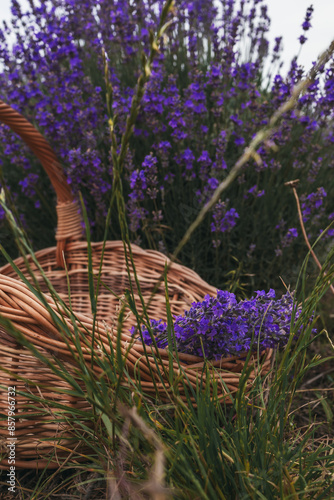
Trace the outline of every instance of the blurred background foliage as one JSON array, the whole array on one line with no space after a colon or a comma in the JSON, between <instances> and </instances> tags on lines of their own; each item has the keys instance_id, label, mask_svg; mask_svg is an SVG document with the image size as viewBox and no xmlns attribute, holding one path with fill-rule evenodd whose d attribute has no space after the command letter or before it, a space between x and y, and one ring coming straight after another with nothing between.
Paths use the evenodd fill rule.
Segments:
<instances>
[{"instance_id":1,"label":"blurred background foliage","mask_svg":"<svg viewBox=\"0 0 334 500\"><path fill-rule=\"evenodd\" d=\"M160 52L146 90L123 172L123 181L132 240L145 248L154 248L170 255L200 209L227 174L255 133L289 95L292 88L306 73L295 57L286 75L281 73L280 49L282 40L277 37L274 47L269 47L267 36L270 22L265 1L178 1L170 18L171 26L161 41ZM106 51L113 92L112 110L117 117L116 133L119 140L124 129L143 53L147 52L148 41L162 4L151 0L109 2L105 0L78 2L60 0L36 1L24 10L16 0L12 2L12 26L2 26L0 58L0 97L17 109L38 128L49 141L63 164L74 192L81 191L85 200L95 241L102 239L113 174L107 118L102 48ZM271 141L259 149L259 161L250 163L179 256L182 263L194 269L205 279L219 288L227 288L241 296L247 296L255 289L272 287L283 290L281 279L294 286L298 270L306 252L293 195L283 184L297 177L307 233L312 244L334 217L333 149L334 145L333 122L334 79L332 59L302 98L297 109L286 115ZM56 222L53 193L40 166L20 140L3 125L0 130L1 163L3 175L23 224L36 249L53 246ZM304 46L314 10L310 7L301 21L300 43ZM330 229L317 247L321 259L333 242L334 230ZM17 254L2 216L0 236L13 256ZM121 238L116 214L109 230L110 239Z\"/></svg>"}]
</instances>

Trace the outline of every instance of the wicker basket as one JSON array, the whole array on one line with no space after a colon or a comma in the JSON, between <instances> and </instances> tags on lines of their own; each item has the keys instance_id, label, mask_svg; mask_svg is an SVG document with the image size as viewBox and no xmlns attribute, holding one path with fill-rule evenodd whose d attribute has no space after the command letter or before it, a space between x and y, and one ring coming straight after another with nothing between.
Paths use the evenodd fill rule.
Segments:
<instances>
[{"instance_id":1,"label":"wicker basket","mask_svg":"<svg viewBox=\"0 0 334 500\"><path fill-rule=\"evenodd\" d=\"M87 402L77 400L57 391L59 387L68 388L63 380L56 376L24 347L19 344L0 326L0 365L8 371L1 374L1 382L5 389L0 389L0 436L3 454L0 468L8 468L6 441L8 437L7 417L8 405L8 387L15 386L17 391L31 392L32 399L16 394L16 415L23 414L16 422L16 467L33 468L57 468L61 459L68 455L66 449L74 449L78 444L62 422L58 423L54 415L57 403L84 410L89 408ZM69 278L71 294L71 305L75 315L89 331L93 331L93 320L90 308L88 277L87 243L82 239L82 228L78 205L71 192L62 169L49 145L37 130L19 114L0 100L0 120L21 136L40 160L56 191L58 223L56 236L57 246L39 251L35 255L45 273L64 302L69 304L67 274ZM74 370L69 349L54 325L48 310L19 278L10 265L0 268L0 314L10 320L46 356L57 356L62 359L70 371ZM217 290L205 282L195 273L184 266L173 264L168 272L168 284L172 314L180 314L195 301L202 300L206 294L214 296ZM123 243L119 241L106 242L102 266L101 281L120 296L129 286ZM147 302L156 283L163 272L168 257L158 252L142 249L135 245L131 246L143 297ZM154 356L149 354L149 368L142 343L136 341L131 348L127 361L127 370L135 378L135 370L140 372L141 383L147 394L155 395L157 386L162 400L166 395L166 390L159 381ZM96 338L100 338L106 349L111 350L105 324L111 328L119 302L107 287L100 287L97 309ZM244 360L236 356L213 363L219 370L219 376L224 382L219 385L221 399L228 403L225 385L232 393L237 391ZM190 382L195 388L203 367L203 358L179 353L179 358ZM148 309L148 316L155 319L166 318L164 285L161 284ZM247 383L249 389L258 371L265 375L271 366L272 350L267 350L261 357L261 367L255 357L251 360L252 370ZM37 415L30 408L34 393L55 400L55 407L48 406L49 414ZM58 314L57 306L50 296L40 272L28 256L32 270L50 306ZM129 329L136 321L131 314L125 322L122 334L121 345L124 353L131 340ZM93 272L99 272L103 243L92 243ZM23 257L14 261L26 278L30 279ZM160 354L167 371L169 366L167 350L159 349ZM142 311L139 296L135 294L138 311ZM24 379L34 381L33 385L27 385ZM89 363L90 357L88 350L84 355ZM63 254L66 262L67 275L64 269ZM132 273L131 277L134 291L136 287ZM186 397L180 385L181 397ZM178 370L178 365L174 363L174 370ZM156 384L151 380L156 376ZM51 454L57 455L50 460ZM168 388L168 376L165 381ZM69 320L69 327L74 329Z\"/></svg>"}]
</instances>

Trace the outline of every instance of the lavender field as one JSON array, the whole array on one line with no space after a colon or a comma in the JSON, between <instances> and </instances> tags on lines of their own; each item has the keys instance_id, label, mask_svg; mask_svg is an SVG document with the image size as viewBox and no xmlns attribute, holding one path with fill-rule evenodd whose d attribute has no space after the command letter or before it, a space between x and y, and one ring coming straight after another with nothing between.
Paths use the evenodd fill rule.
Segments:
<instances>
[{"instance_id":1,"label":"lavender field","mask_svg":"<svg viewBox=\"0 0 334 500\"><path fill-rule=\"evenodd\" d=\"M62 373L76 396L85 397L92 408L80 438L89 451L83 464L74 453L55 473L17 470L16 496L7 491L5 470L1 471L0 498L147 499L330 499L334 492L333 413L334 243L334 44L311 69L301 66L297 54L287 70L283 70L281 36L268 44L270 21L266 0L112 0L29 0L29 7L12 0L12 22L0 27L0 99L22 114L47 139L62 165L75 198L82 200L83 227L90 241L123 240L126 249L133 244L156 251L196 272L217 290L217 298L207 296L174 318L166 301L166 321L159 317L145 317L132 330L133 340L151 348L169 349L170 363L177 352L202 357L207 378L212 369L211 392L199 384L184 403L177 387L187 382L186 370L168 391L168 402L148 397L140 383L127 391L119 382L126 372L124 352L115 350L114 357L97 361L108 382L97 380L76 351L86 390L82 391L69 373ZM56 223L55 196L48 177L32 152L9 127L0 123L0 239L1 245L0 266L26 253L54 246ZM259 373L249 395L246 391L247 363L243 369L238 392L231 395L232 404L221 404L217 395L218 379L210 362L251 352L258 354L269 348L275 351L274 361L265 384ZM314 10L310 5L300 15L299 45L306 51ZM0 316L0 327L22 344L22 336ZM137 316L132 289L125 293L127 309ZM74 429L80 419L75 411L69 420ZM89 281L92 313L95 289ZM58 373L57 362L49 368Z\"/></svg>"}]
</instances>

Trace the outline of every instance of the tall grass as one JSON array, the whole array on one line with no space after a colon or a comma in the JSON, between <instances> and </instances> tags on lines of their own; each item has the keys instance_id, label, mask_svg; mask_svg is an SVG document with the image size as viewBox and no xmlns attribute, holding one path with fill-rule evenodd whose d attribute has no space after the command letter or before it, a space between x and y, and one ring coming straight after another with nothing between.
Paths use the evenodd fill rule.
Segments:
<instances>
[{"instance_id":1,"label":"tall grass","mask_svg":"<svg viewBox=\"0 0 334 500\"><path fill-rule=\"evenodd\" d=\"M34 400L33 407L39 415L46 414L60 422L70 431L72 437L68 444L77 444L73 451L67 450L61 439L49 459L59 458L60 468L54 473L41 472L34 484L18 487L22 498L40 499L55 498L60 488L73 493L75 488L86 487L92 496L95 489L104 492L105 498L200 499L329 499L333 493L334 456L331 438L319 440L317 432L318 424L312 420L312 412L307 429L298 427L292 406L298 387L311 369L334 358L307 357L310 346L323 332L313 335L318 305L334 279L334 249L330 250L311 293L305 293L309 255L305 259L299 274L297 300L301 305L301 315L292 327L290 340L284 352L277 354L271 370L265 379L257 375L249 393L245 389L250 367L245 363L237 394L228 394L232 404L222 403L218 399L216 370L207 362L203 370L210 383L203 384L200 376L196 388L191 388L175 353L169 348L169 368L175 360L179 365L178 374L169 369L169 385L162 400L145 394L140 378L132 380L126 366L126 358L131 348L125 353L121 350L120 335L125 314L129 311L135 314L139 327L143 320L149 326L143 297L144 314L140 316L136 309L131 288L126 292L121 304L114 331L108 333L117 337L116 348L110 340L110 351L101 343L101 350L93 349L96 332L88 330L70 306L66 306L44 273L44 279L56 307L51 306L34 281L32 285L17 268L5 249L1 247L3 254L16 270L19 277L49 313L61 337L68 347L70 363L43 353L7 320L1 316L0 324L20 345L25 347L44 365L68 384L66 393L88 402L91 409L84 412L39 396L32 396L27 379L27 391L21 393ZM135 272L125 215L121 175L122 163L131 131L132 121L131 116L121 150L117 152L111 125L112 150L115 166L113 195L107 223L110 219L112 203L116 201L125 250L129 249L128 272ZM40 267L26 238L3 199L2 202L21 255L31 254L35 264ZM91 309L95 318L99 287L104 285L99 274L95 284L93 279L88 221L85 215L89 263ZM242 158L227 180L217 190L213 199L218 199L228 182L232 182L243 164ZM166 281L166 301L170 346L172 345L173 328ZM270 136L270 129L259 134L244 155L251 155L257 144ZM155 358L159 378L163 383L166 370L156 349ZM136 112L141 93L141 85L139 81L132 111ZM190 233L203 221L204 211L189 229ZM179 383L188 395L184 402L179 395ZM175 257L190 236L188 231L175 253ZM149 76L149 62L145 61L143 79ZM292 341L301 326L305 325L297 341ZM84 357L84 351L90 352L90 363ZM170 1L165 4L167 10L172 6ZM55 483L57 474L62 479ZM297 90L292 99L299 96ZM91 474L82 479L84 473Z\"/></svg>"},{"instance_id":2,"label":"tall grass","mask_svg":"<svg viewBox=\"0 0 334 500\"><path fill-rule=\"evenodd\" d=\"M295 413L290 410L297 389L309 370L327 360L317 357L307 362L307 351L315 338L308 320L314 312L334 277L334 248L329 254L323 268L327 272L320 274L312 292L307 298L301 292L302 314L293 328L291 338L302 324L307 324L295 345L290 343L282 354L278 355L266 381L257 376L250 393L245 392L248 367L244 368L238 393L230 396L233 404L225 405L217 400L217 381L213 374L214 369L207 363L206 376L211 372L210 384L202 387L200 378L196 389L188 389L187 402L183 402L178 393L178 384L172 384L164 403L147 397L139 382L131 382L119 344L115 350L99 352L91 350L92 363L87 365L82 355L84 345L89 348L88 340L77 329L73 335L65 322L43 298L42 294L21 275L26 284L49 311L62 337L76 346L71 351L74 371L55 357L51 360L45 356L6 320L2 317L1 324L20 344L25 346L42 362L69 384L72 396L86 399L91 406L91 411L85 413L59 405L56 409L53 400L35 397L36 411L49 413L48 403L52 409L53 415L71 429L73 438L81 446L63 461L57 475L68 469L69 473L63 486L74 487L74 478L84 471L94 472L95 489L104 481L110 498L186 498L190 499L243 498L329 498L333 489L332 478L334 463L331 444L317 440L317 426L310 415L310 425L305 431L294 424ZM49 487L55 476L42 473L30 498L53 498ZM65 306L49 285L63 315L70 317L72 324L80 325L73 311ZM300 274L301 290L305 279L308 260L306 258ZM176 379L187 387L185 378L180 376ZM126 388L119 382L126 379L130 382ZM157 359L161 381L164 375ZM119 317L120 324L124 313L121 309ZM170 358L175 362L175 355L170 351ZM101 376L96 376L98 366ZM29 390L26 395L31 398Z\"/></svg>"},{"instance_id":3,"label":"tall grass","mask_svg":"<svg viewBox=\"0 0 334 500\"><path fill-rule=\"evenodd\" d=\"M123 175L129 179L135 171L143 169L142 161L151 152L158 158L157 183L164 188L153 201L149 195L132 206L129 198L132 188L129 181L123 185L128 219L132 221L130 233L131 241L141 239L143 248L159 248L170 255L206 200L207 179L202 178L200 156L205 149L215 166L209 175L222 182L244 148L235 144L234 133L243 136L246 144L281 102L304 72L299 64L266 87L263 67L267 57L275 56L263 49L269 21L265 14L266 2L252 0L245 2L243 15L238 15L240 0L218 2L207 0L193 10L191 2L175 2L175 20L163 37L162 52L156 61L153 73L124 164ZM148 39L137 37L137 28L144 33L159 11L150 7L151 0L118 3L106 1L97 9L94 0L88 0L84 10L72 2L64 4L63 9L51 9L53 2L49 0L45 3L48 14L32 3L28 15L21 16L19 7L13 10L13 24L4 32L3 49L0 58L6 71L1 74L3 99L12 103L48 137L70 176L74 188L80 186L87 204L93 239L102 240L113 172L105 118L110 103L105 107L106 90L101 53L96 48L94 31L102 32L116 98L111 106L117 116L113 122L119 148L129 102L136 83L142 50ZM300 177L300 195L307 195L321 186L326 186L327 198L319 212L315 211L306 225L312 241L327 224L327 218L334 209L332 202L333 184L327 174L331 165L332 147L330 140L331 74L329 61L315 83L299 102L296 113L288 113L276 131L273 141L259 148L263 164L250 159L250 169L225 191L229 206L237 210L239 218L231 231L212 233L210 221L217 209L206 216L207 223L199 226L179 255L182 262L197 271L204 279L220 288L230 287L239 294L270 286L280 288L279 274L286 280L297 275L298 265L304 254L304 243L300 237L286 243L286 231L298 225L290 194L282 188L285 181ZM36 248L44 248L53 245L56 220L47 198L52 196L47 178L35 161L8 130L1 129L5 149L2 155L4 176ZM182 116L190 126L185 139L177 139L169 123L178 111L168 104L172 95L171 78L175 79L178 90L175 95L183 107ZM207 112L200 115L189 114L189 94L196 105L192 88L198 84L204 93ZM193 180L187 179L185 167L178 164L178 159L188 148L194 153ZM9 232L0 220L0 239L8 239L5 245L13 256L16 251ZM67 57L55 34L60 29L72 50ZM120 239L120 226L115 222L108 229L109 239ZM168 156L156 151L155 145L167 140L171 146ZM134 207L150 213L137 223L140 227L136 230ZM197 32L196 54L192 56L191 31ZM72 64L73 52L80 58L81 73ZM225 147L216 142L221 131L227 134ZM161 208L163 220L158 223L153 217ZM217 17L212 13L212 6L222 4ZM208 19L221 28L216 36ZM167 173L176 177L171 184L164 179ZM231 41L227 35L238 28L235 39ZM216 82L213 72L218 69L223 73ZM101 161L100 169L93 167L93 158ZM66 76L73 83L66 85L59 74ZM80 120L72 117L81 116L87 111L89 118ZM136 34L131 42L124 35L132 32ZM221 245L213 249L212 240L217 238ZM11 36L19 38L12 51ZM145 63L148 70L150 55L147 49ZM50 22L50 29L44 33L44 22ZM152 111L161 100L162 110ZM256 186L263 194L248 191ZM244 125L234 123L236 114ZM16 168L12 168L10 158L16 160ZM279 145L279 151L272 151L274 143ZM224 98L224 105L218 104L220 96ZM201 126L208 128L208 133L201 132ZM20 32L26 29L26 36L22 39ZM247 76L250 64L256 64ZM201 203L197 191L204 195ZM249 55L246 46L254 48ZM29 64L36 68L33 75ZM27 52L30 63L25 64ZM274 58L279 69L277 54Z\"/></svg>"}]
</instances>

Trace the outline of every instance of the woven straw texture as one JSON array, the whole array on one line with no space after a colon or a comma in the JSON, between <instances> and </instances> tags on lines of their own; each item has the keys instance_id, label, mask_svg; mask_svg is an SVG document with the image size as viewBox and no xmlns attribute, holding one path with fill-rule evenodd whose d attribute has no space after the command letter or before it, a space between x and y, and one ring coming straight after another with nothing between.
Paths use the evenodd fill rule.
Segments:
<instances>
[{"instance_id":1,"label":"woven straw texture","mask_svg":"<svg viewBox=\"0 0 334 500\"><path fill-rule=\"evenodd\" d=\"M8 371L1 374L0 413L7 416L8 406L7 386L15 386L17 394L16 401L16 467L35 468L58 468L60 460L68 455L68 451L77 447L78 441L63 421L57 409L58 402L73 409L89 410L88 403L60 393L59 388L70 389L63 380L53 374L49 368L30 353L28 349L18 344L4 328L0 326L0 365ZM67 275L69 279L71 305L75 315L86 328L85 335L93 330L93 319L90 307L87 256L87 243L81 240L82 231L78 207L69 190L62 170L50 147L42 136L22 117L7 105L0 102L0 119L20 135L40 159L56 190L58 201L57 211L58 217L57 246L39 251L35 255L44 272L63 301L69 306ZM0 314L9 320L48 358L57 357L63 361L70 372L75 374L75 362L66 343L55 326L47 308L20 280L10 265L0 268ZM101 283L97 306L96 337L110 353L110 342L117 347L112 333L119 301L109 290L121 297L130 284L126 264L123 243L119 241L106 242L101 273ZM174 262L168 273L168 288L172 314L181 314L195 301L202 300L206 294L214 296L217 290L205 282L195 272ZM167 399L166 390L158 379L155 357L148 347L148 361L144 354L144 348L139 341L133 343L127 358L127 369L133 380L140 375L142 387L148 395L155 396L157 386L161 400ZM168 261L165 255L155 251L144 250L132 244L132 251L142 295L146 304ZM219 397L228 404L227 387L233 394L237 391L244 360L236 357L214 362L219 382ZM199 377L205 377L202 372L204 359L180 353L178 357L190 383L195 389ZM153 319L166 319L165 289L162 283L148 308L148 316ZM249 390L258 372L264 375L270 370L272 351L268 350L261 355L260 366L255 356L250 363L252 369L246 385ZM27 257L29 263L41 290L50 306L58 314L58 307L50 296L43 277L31 258ZM0 418L0 433L2 458L0 468L8 468L6 441L8 434L7 419ZM130 326L136 325L135 316L129 313L122 330L121 347L124 354L133 340L129 333ZM34 394L53 399L55 405L41 406L41 412L38 416L30 407ZM98 275L102 254L103 243L92 243L93 273ZM32 280L22 257L14 261L26 278ZM130 273L137 309L140 314L142 309L133 275ZM159 352L167 373L169 368L168 352L160 348ZM74 328L65 309L62 316L73 333ZM90 362L89 350L83 347L85 359ZM180 383L180 395L185 400L185 391ZM31 397L19 395L20 391L31 393ZM172 369L176 372L180 369L175 361ZM168 372L164 383L169 386ZM28 386L25 378L35 383ZM65 258L67 273L64 269L63 254ZM97 352L101 345L92 346ZM100 376L99 370L96 366L96 375Z\"/></svg>"}]
</instances>

